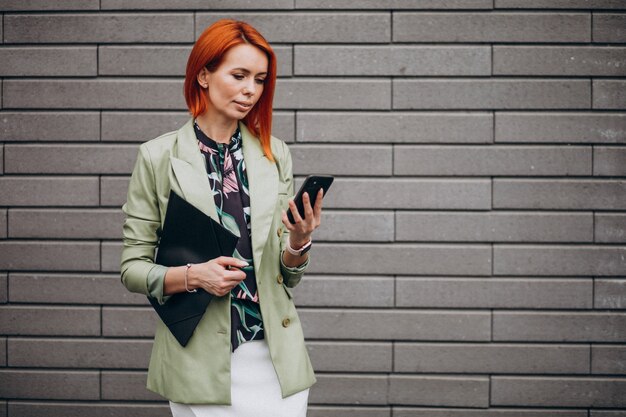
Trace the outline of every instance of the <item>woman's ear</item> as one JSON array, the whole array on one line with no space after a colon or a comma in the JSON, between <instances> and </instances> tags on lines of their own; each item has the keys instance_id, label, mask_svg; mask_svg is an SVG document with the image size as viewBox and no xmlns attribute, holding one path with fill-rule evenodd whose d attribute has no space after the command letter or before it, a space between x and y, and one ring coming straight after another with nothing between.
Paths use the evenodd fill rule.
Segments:
<instances>
[{"instance_id":1,"label":"woman's ear","mask_svg":"<svg viewBox=\"0 0 626 417\"><path fill-rule=\"evenodd\" d=\"M200 71L197 76L197 80L199 84L202 88L207 88L208 86L210 74L206 67L203 67Z\"/></svg>"}]
</instances>

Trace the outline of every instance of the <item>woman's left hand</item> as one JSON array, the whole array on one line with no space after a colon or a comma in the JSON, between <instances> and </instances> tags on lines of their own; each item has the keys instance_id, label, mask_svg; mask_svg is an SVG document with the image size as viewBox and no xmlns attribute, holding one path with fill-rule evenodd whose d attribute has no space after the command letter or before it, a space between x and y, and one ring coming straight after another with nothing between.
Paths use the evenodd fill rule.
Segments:
<instances>
[{"instance_id":1,"label":"woman's left hand","mask_svg":"<svg viewBox=\"0 0 626 417\"><path fill-rule=\"evenodd\" d=\"M320 189L318 193L314 207L311 207L310 198L307 192L303 193L303 202L305 217L301 217L295 204L292 198L289 202L289 207L295 222L293 225L289 220L286 211L282 211L282 222L290 233L289 239L291 247L296 248L304 246L311 238L312 233L321 223L321 219L323 195L323 189Z\"/></svg>"}]
</instances>

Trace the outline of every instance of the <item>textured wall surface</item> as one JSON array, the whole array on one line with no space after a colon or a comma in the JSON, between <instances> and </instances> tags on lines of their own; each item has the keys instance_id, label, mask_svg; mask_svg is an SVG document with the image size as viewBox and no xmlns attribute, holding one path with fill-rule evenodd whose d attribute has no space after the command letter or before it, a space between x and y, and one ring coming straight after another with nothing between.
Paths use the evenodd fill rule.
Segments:
<instances>
[{"instance_id":1,"label":"textured wall surface","mask_svg":"<svg viewBox=\"0 0 626 417\"><path fill-rule=\"evenodd\" d=\"M310 172L331 173L338 177L325 202L323 224L317 233L310 272L294 292L318 381L310 392L311 417L625 417L626 409L626 0L0 0L0 417L168 416L167 404L144 388L155 317L142 295L128 293L118 279L123 203L138 144L178 127L187 119L182 90L184 67L193 42L206 26L223 16L245 20L256 26L275 47L279 58L274 134L290 143L299 182Z\"/></svg>"}]
</instances>

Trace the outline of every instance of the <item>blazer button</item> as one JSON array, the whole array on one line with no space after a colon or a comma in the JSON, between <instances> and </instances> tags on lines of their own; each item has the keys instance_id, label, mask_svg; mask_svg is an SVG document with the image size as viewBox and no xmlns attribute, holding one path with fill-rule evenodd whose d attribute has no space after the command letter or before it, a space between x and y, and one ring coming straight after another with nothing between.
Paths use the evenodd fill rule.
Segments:
<instances>
[{"instance_id":1,"label":"blazer button","mask_svg":"<svg viewBox=\"0 0 626 417\"><path fill-rule=\"evenodd\" d=\"M280 238L281 237L283 232L282 227L279 227L277 230L277 236Z\"/></svg>"},{"instance_id":2,"label":"blazer button","mask_svg":"<svg viewBox=\"0 0 626 417\"><path fill-rule=\"evenodd\" d=\"M277 277L277 281L279 284L283 284L284 280L282 275L279 274Z\"/></svg>"},{"instance_id":3,"label":"blazer button","mask_svg":"<svg viewBox=\"0 0 626 417\"><path fill-rule=\"evenodd\" d=\"M290 320L289 318L285 318L282 322L282 326L286 328L290 325Z\"/></svg>"}]
</instances>

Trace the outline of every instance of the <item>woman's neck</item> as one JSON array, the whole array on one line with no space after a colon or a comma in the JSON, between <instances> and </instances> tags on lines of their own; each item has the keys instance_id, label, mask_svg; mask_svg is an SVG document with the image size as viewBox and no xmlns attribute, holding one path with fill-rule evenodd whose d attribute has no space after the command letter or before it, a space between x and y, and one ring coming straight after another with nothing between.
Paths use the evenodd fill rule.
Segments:
<instances>
[{"instance_id":1,"label":"woman's neck","mask_svg":"<svg viewBox=\"0 0 626 417\"><path fill-rule=\"evenodd\" d=\"M218 118L212 117L206 112L196 118L197 123L203 133L216 142L227 144L230 142L232 135L235 131L237 126L237 120L219 120Z\"/></svg>"}]
</instances>

